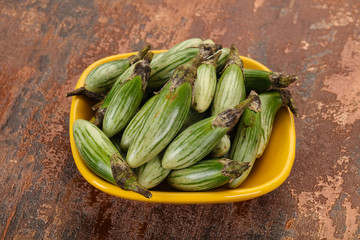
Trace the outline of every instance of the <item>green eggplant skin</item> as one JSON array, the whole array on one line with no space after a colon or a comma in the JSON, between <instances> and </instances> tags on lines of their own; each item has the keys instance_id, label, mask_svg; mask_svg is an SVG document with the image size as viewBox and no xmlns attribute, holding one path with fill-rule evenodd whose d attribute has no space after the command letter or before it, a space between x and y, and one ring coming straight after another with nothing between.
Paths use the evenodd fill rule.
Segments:
<instances>
[{"instance_id":1,"label":"green eggplant skin","mask_svg":"<svg viewBox=\"0 0 360 240\"><path fill-rule=\"evenodd\" d=\"M211 39L207 39L202 42L204 44L215 44L215 42Z\"/></svg>"},{"instance_id":2,"label":"green eggplant skin","mask_svg":"<svg viewBox=\"0 0 360 240\"><path fill-rule=\"evenodd\" d=\"M274 90L285 88L296 81L299 78L295 75L289 75L285 73L281 72L274 72L252 69L244 69L244 82L247 93L253 90L259 93Z\"/></svg>"},{"instance_id":3,"label":"green eggplant skin","mask_svg":"<svg viewBox=\"0 0 360 240\"><path fill-rule=\"evenodd\" d=\"M216 145L210 153L209 156L215 158L223 157L225 155L229 152L231 145L230 137L226 134L225 134Z\"/></svg>"},{"instance_id":4,"label":"green eggplant skin","mask_svg":"<svg viewBox=\"0 0 360 240\"><path fill-rule=\"evenodd\" d=\"M198 66L214 52L221 48L221 45L215 45L201 45L199 54L187 63L183 64L176 68L170 79L160 92L154 103L154 107L148 112L144 118L144 123L139 130L134 140L129 147L126 160L130 166L134 168L140 166L150 160L161 152L170 142L174 138L181 128L188 114L190 108L192 97L192 84L195 79Z\"/></svg>"},{"instance_id":5,"label":"green eggplant skin","mask_svg":"<svg viewBox=\"0 0 360 240\"><path fill-rule=\"evenodd\" d=\"M131 77L135 68L136 64L134 64L124 71L124 73L117 77L115 81L110 90L106 96L101 106L102 109L107 108L114 96L118 91L121 87L124 82Z\"/></svg>"},{"instance_id":6,"label":"green eggplant skin","mask_svg":"<svg viewBox=\"0 0 360 240\"><path fill-rule=\"evenodd\" d=\"M86 165L98 176L112 183L117 185L124 190L129 190L140 194L147 198L151 198L152 194L145 188L138 183L136 175L122 157L121 155L111 141L98 127L86 120L78 119L73 123L73 132L76 146Z\"/></svg>"},{"instance_id":7,"label":"green eggplant skin","mask_svg":"<svg viewBox=\"0 0 360 240\"><path fill-rule=\"evenodd\" d=\"M160 60L164 55L165 57L166 52L162 52L160 53L154 54L153 60L151 61L155 62L160 61Z\"/></svg>"},{"instance_id":8,"label":"green eggplant skin","mask_svg":"<svg viewBox=\"0 0 360 240\"><path fill-rule=\"evenodd\" d=\"M148 189L154 188L155 187L165 180L171 170L165 169L161 166L161 158L159 155L154 158L137 168L136 168L135 172L138 178L138 182L143 186Z\"/></svg>"},{"instance_id":9,"label":"green eggplant skin","mask_svg":"<svg viewBox=\"0 0 360 240\"><path fill-rule=\"evenodd\" d=\"M179 190L192 192L193 191L204 191L213 189L224 185L233 179L237 177L243 173L248 167L248 163L241 163L227 159L216 159L204 160L194 165L184 169L176 170L171 171L167 179L169 185Z\"/></svg>"},{"instance_id":10,"label":"green eggplant skin","mask_svg":"<svg viewBox=\"0 0 360 240\"><path fill-rule=\"evenodd\" d=\"M184 49L190 48L194 48L200 46L198 45L203 44L203 41L199 38L193 38L185 40L184 41L177 44L169 49L169 50L165 53L169 55Z\"/></svg>"},{"instance_id":11,"label":"green eggplant skin","mask_svg":"<svg viewBox=\"0 0 360 240\"><path fill-rule=\"evenodd\" d=\"M115 81L117 77L123 73L126 69L130 67L130 63L128 59L118 59L120 60L116 60L102 64L98 66L89 73L85 80L84 84L86 89L89 91L97 93L104 92L110 88Z\"/></svg>"},{"instance_id":12,"label":"green eggplant skin","mask_svg":"<svg viewBox=\"0 0 360 240\"><path fill-rule=\"evenodd\" d=\"M85 89L93 93L101 93L105 92L110 89L114 82L116 81L117 77L121 75L132 65L143 58L151 48L150 44L146 44L139 52L125 59L120 59L104 63L98 66L90 72L86 78L84 83Z\"/></svg>"},{"instance_id":13,"label":"green eggplant skin","mask_svg":"<svg viewBox=\"0 0 360 240\"><path fill-rule=\"evenodd\" d=\"M153 104L155 106L144 116L144 121L132 143L130 145L128 150L126 159L129 165L133 168L138 167L150 160L160 153L164 149L177 133L185 120L190 108L192 87L189 82L185 82L173 89L169 88L173 86L170 81L159 94Z\"/></svg>"},{"instance_id":14,"label":"green eggplant skin","mask_svg":"<svg viewBox=\"0 0 360 240\"><path fill-rule=\"evenodd\" d=\"M199 51L198 46L204 42L199 38L191 38L177 44L171 48L166 52L156 54L152 62L151 66L152 72L150 80L149 87L154 89L160 87L166 83L169 78L176 67L188 61L196 55Z\"/></svg>"},{"instance_id":15,"label":"green eggplant skin","mask_svg":"<svg viewBox=\"0 0 360 240\"><path fill-rule=\"evenodd\" d=\"M148 52L150 48L150 45L146 45L144 49L142 49L139 53L129 58L133 57L133 58L129 60L134 63L120 75L115 79L115 81L110 90L107 94L100 107L100 109L104 109L107 108L115 94L117 93L122 86L124 82L131 78L135 70L135 72L142 68L145 72L146 71L150 72L150 67L148 66L152 60L154 54L152 52ZM139 60L144 58L144 60L140 61ZM149 68L148 70L146 69Z\"/></svg>"},{"instance_id":16,"label":"green eggplant skin","mask_svg":"<svg viewBox=\"0 0 360 240\"><path fill-rule=\"evenodd\" d=\"M235 64L232 64L226 68L224 72L221 76L217 84L212 106L212 115L215 115L225 110L233 107L240 103L246 97L246 93L244 84L243 79L243 74L241 68Z\"/></svg>"},{"instance_id":17,"label":"green eggplant skin","mask_svg":"<svg viewBox=\"0 0 360 240\"><path fill-rule=\"evenodd\" d=\"M73 131L74 135L75 143L79 152L85 163L95 174L104 179L112 183L116 183L113 177L110 160L113 155L118 153L117 149L114 146L108 137L99 129L94 125L85 120L79 119L74 122L73 127Z\"/></svg>"},{"instance_id":18,"label":"green eggplant skin","mask_svg":"<svg viewBox=\"0 0 360 240\"><path fill-rule=\"evenodd\" d=\"M244 82L246 90L247 91L253 90L259 93L267 91L271 86L271 82L269 78L268 77L271 73L271 72L259 70L249 69L244 69Z\"/></svg>"},{"instance_id":19,"label":"green eggplant skin","mask_svg":"<svg viewBox=\"0 0 360 240\"><path fill-rule=\"evenodd\" d=\"M149 89L157 89L162 87L169 79L176 68L181 65L187 62L196 56L200 52L199 48L187 48L175 52L171 54L166 54L158 61L152 61L150 65L151 67L151 72L148 84Z\"/></svg>"},{"instance_id":20,"label":"green eggplant skin","mask_svg":"<svg viewBox=\"0 0 360 240\"><path fill-rule=\"evenodd\" d=\"M282 98L280 93L275 91L276 92L271 92L263 93L259 94L260 99L262 104L261 123L262 135L260 144L257 155L257 158L261 157L266 148L271 136L275 116L279 109L282 107L283 103Z\"/></svg>"},{"instance_id":21,"label":"green eggplant skin","mask_svg":"<svg viewBox=\"0 0 360 240\"><path fill-rule=\"evenodd\" d=\"M162 166L167 169L180 169L188 167L198 162L211 152L212 150L229 129L228 127L220 128L213 128L212 123L215 117L209 117L194 124L189 127L176 137L167 148L164 154L162 161Z\"/></svg>"},{"instance_id":22,"label":"green eggplant skin","mask_svg":"<svg viewBox=\"0 0 360 240\"><path fill-rule=\"evenodd\" d=\"M217 64L216 71L217 73L221 73L222 72L225 65L228 59L230 53L230 49L228 48L223 48L218 51L221 52L221 54L218 60L217 59Z\"/></svg>"},{"instance_id":23,"label":"green eggplant skin","mask_svg":"<svg viewBox=\"0 0 360 240\"><path fill-rule=\"evenodd\" d=\"M166 149L162 161L162 166L167 169L180 169L188 167L198 162L211 152L224 135L235 126L244 110L250 105L258 106L259 98L255 92L251 92L247 99L246 99L233 108L224 111L215 116L211 116L192 125L179 134L170 144Z\"/></svg>"},{"instance_id":24,"label":"green eggplant skin","mask_svg":"<svg viewBox=\"0 0 360 240\"><path fill-rule=\"evenodd\" d=\"M216 84L217 80L216 71L214 64L202 63L197 70L197 75L195 83L194 82L193 97L192 108L201 113L205 112L210 106L214 96L216 88Z\"/></svg>"},{"instance_id":25,"label":"green eggplant skin","mask_svg":"<svg viewBox=\"0 0 360 240\"><path fill-rule=\"evenodd\" d=\"M111 137L115 135L124 129L132 118L140 104L143 97L143 86L141 77L137 74L134 78L124 83L114 96L108 106L104 117L102 129L105 134L109 137Z\"/></svg>"},{"instance_id":26,"label":"green eggplant skin","mask_svg":"<svg viewBox=\"0 0 360 240\"><path fill-rule=\"evenodd\" d=\"M120 146L122 150L126 152L133 141L139 129L143 123L144 119L144 117L148 111L150 111L154 105L153 104L155 100L158 95L155 95L147 101L135 115L131 120L125 129L122 136Z\"/></svg>"},{"instance_id":27,"label":"green eggplant skin","mask_svg":"<svg viewBox=\"0 0 360 240\"><path fill-rule=\"evenodd\" d=\"M211 112L212 115L216 115L223 111L234 107L246 98L246 91L244 83L243 67L243 63L239 55L237 48L233 44L230 49L230 52L224 68L225 69L220 78L217 84L215 94L212 105Z\"/></svg>"},{"instance_id":28,"label":"green eggplant skin","mask_svg":"<svg viewBox=\"0 0 360 240\"><path fill-rule=\"evenodd\" d=\"M124 70L120 75L115 77L112 79L102 79L98 80L99 76L103 75L105 73L99 74L100 71L105 72L104 68L105 66L101 65L96 68L90 73L86 79L84 84L85 86L74 90L68 93L67 92L67 97L72 96L79 95L83 95L92 100L98 102L100 109L106 109L111 100L113 96L124 81L130 77L136 65L132 65ZM110 88L107 94L106 92Z\"/></svg>"},{"instance_id":29,"label":"green eggplant skin","mask_svg":"<svg viewBox=\"0 0 360 240\"><path fill-rule=\"evenodd\" d=\"M130 67L119 77L104 100L98 104L100 105L96 112L96 117L94 124L99 127L105 127L105 132L109 137L113 136L123 129L134 115L143 97L146 87L148 78L151 70L150 63L154 54L152 52L148 52L143 59ZM104 118L107 114L106 120L104 124ZM111 113L106 114L107 110Z\"/></svg>"},{"instance_id":30,"label":"green eggplant skin","mask_svg":"<svg viewBox=\"0 0 360 240\"><path fill-rule=\"evenodd\" d=\"M229 184L229 188L236 188L240 186L245 180L248 176L255 162L259 148L261 140L261 134L262 130L261 125L261 111L255 111L248 109L246 109L240 119L232 146L230 152L230 159L240 162L249 162L250 166L241 176L235 179Z\"/></svg>"}]
</instances>

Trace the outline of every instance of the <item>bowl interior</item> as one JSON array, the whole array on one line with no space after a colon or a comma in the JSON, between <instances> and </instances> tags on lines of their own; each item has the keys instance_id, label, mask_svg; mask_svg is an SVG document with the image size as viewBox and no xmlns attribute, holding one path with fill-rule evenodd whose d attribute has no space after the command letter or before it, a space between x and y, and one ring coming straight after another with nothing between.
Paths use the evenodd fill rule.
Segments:
<instances>
[{"instance_id":1,"label":"bowl interior","mask_svg":"<svg viewBox=\"0 0 360 240\"><path fill-rule=\"evenodd\" d=\"M102 179L96 175L86 166L77 149L74 141L72 129L73 124L76 119L84 119L89 120L94 113L90 108L94 103L83 97L74 96L72 102L70 116L70 142L74 160L79 171L86 180L95 187L102 191L115 196L132 200L151 202L164 203L193 204L234 202L248 200L265 194L273 190L282 184L289 175L295 156L295 143L296 141L293 115L289 109L284 107L280 110L276 116L270 141L262 157L256 160L253 169L247 178L239 188L235 189L228 189L224 187L205 192L182 192L166 187L166 184L151 190L152 198L148 199L138 194L129 191L125 191L114 185ZM102 59L90 65L83 73L78 81L76 88L83 86L87 75L98 65L121 58L125 58L135 53L128 53L111 56ZM269 69L257 61L241 56L245 68L264 70L270 71ZM164 52L162 50L152 52L157 53Z\"/></svg>"}]
</instances>

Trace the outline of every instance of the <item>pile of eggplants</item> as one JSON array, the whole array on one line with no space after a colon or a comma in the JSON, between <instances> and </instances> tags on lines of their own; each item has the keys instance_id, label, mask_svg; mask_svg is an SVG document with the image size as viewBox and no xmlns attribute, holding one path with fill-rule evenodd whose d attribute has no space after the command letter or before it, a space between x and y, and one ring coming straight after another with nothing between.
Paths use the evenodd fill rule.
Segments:
<instances>
[{"instance_id":1,"label":"pile of eggplants","mask_svg":"<svg viewBox=\"0 0 360 240\"><path fill-rule=\"evenodd\" d=\"M192 38L179 43L166 52L153 55L148 44L137 53L125 59L120 59L101 64L90 72L85 81L85 86L70 92L66 96L83 96L96 102L93 107L95 114L91 119L77 119L73 125L73 133L77 149L86 164L96 175L118 186L122 189L136 192L148 198L152 196L149 190L166 180L171 187L183 191L207 191L225 185L229 188L237 188L248 176L257 158L261 157L269 141L276 113L283 106L289 107L296 117L297 113L292 96L285 88L297 80L297 76L259 70L245 69L237 48L233 45L229 48L225 48L209 39L204 41L198 38Z\"/></svg>"}]
</instances>

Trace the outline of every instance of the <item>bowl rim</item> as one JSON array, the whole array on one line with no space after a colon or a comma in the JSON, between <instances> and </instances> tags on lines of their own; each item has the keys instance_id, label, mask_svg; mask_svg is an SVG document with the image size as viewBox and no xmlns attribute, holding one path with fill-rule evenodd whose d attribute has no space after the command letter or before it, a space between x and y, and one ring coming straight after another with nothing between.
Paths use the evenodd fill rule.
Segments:
<instances>
[{"instance_id":1,"label":"bowl rim","mask_svg":"<svg viewBox=\"0 0 360 240\"><path fill-rule=\"evenodd\" d=\"M69 123L69 128L70 142L73 158L78 169L82 176L92 185L96 188L104 192L114 196L130 200L145 202L176 204L201 204L224 203L243 201L261 196L272 191L281 185L289 175L295 158L296 139L294 117L289 108L285 108L290 118L290 130L289 153L286 160L286 163L280 174L268 181L254 187L242 189L243 188L214 190L206 192L177 192L179 191L170 192L150 190L152 194L152 198L148 199L134 192L122 190L121 188L104 180L96 175L86 166L77 149L75 143L72 130L75 119L75 111L81 97L75 96L72 99ZM83 86L87 75L96 67L101 64L111 61L127 57L136 53L136 52L125 53L109 56L98 60L87 67L78 80L75 89ZM244 56L240 56L242 60L258 66L261 70L270 71L267 67L257 61ZM153 54L165 52L168 50L152 50Z\"/></svg>"}]
</instances>

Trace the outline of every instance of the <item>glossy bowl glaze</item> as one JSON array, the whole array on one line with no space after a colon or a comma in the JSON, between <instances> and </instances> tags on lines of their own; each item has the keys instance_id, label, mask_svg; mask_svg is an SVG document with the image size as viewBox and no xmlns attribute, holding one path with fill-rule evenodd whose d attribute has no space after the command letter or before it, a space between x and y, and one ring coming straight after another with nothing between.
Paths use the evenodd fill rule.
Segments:
<instances>
[{"instance_id":1,"label":"glossy bowl glaze","mask_svg":"<svg viewBox=\"0 0 360 240\"><path fill-rule=\"evenodd\" d=\"M258 197L263 195L277 188L283 183L290 173L295 156L295 149L296 141L294 120L293 115L289 109L284 107L280 110L276 116L271 138L267 148L261 158L257 159L253 168L248 177L238 189L228 189L224 187L209 191L203 192L181 192L171 188L165 183L151 190L152 198L148 199L136 193L125 191L95 175L85 164L76 147L73 136L73 124L76 119L84 119L89 120L94 112L90 109L93 103L82 97L75 96L72 100L70 116L70 142L74 160L78 169L84 178L92 185L98 189L109 194L122 198L139 201L160 203L189 204L222 203L242 201ZM83 87L86 77L92 69L103 63L130 56L135 53L125 53L104 58L97 61L89 66L83 73L77 83L76 88ZM249 68L269 71L269 69L257 61L241 56L245 68ZM152 51L157 54L165 50Z\"/></svg>"}]
</instances>

